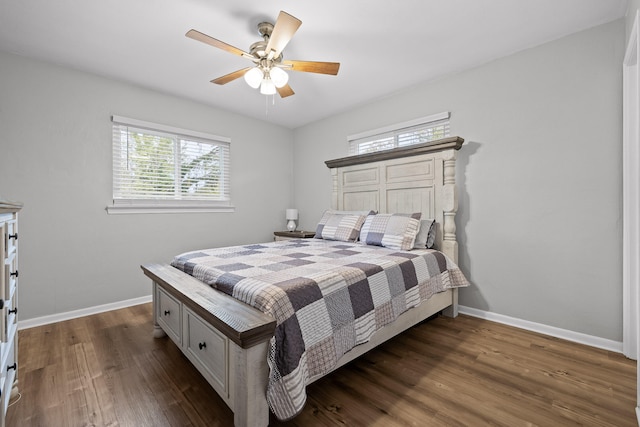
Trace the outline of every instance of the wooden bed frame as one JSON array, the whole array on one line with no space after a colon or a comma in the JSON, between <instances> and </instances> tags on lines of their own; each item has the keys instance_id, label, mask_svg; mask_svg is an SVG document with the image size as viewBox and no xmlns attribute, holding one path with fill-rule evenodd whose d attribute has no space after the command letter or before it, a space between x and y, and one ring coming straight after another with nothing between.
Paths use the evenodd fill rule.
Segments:
<instances>
[{"instance_id":1,"label":"wooden bed frame","mask_svg":"<svg viewBox=\"0 0 640 427\"><path fill-rule=\"evenodd\" d=\"M270 316L208 286L188 275L166 264L142 265L145 275L153 280L153 305L154 337L159 338L168 335L178 346L233 411L235 426L267 426L269 422L269 409L266 398L268 371L267 358L269 343L275 329L275 320ZM460 137L451 137L427 143L383 152L342 158L325 162L331 170L333 186L332 208L340 210L375 210L381 213L406 212L422 212L423 218L435 218L437 225L436 247L456 262L458 249L456 239L455 214L457 210L457 196L455 182L455 168L457 152L465 141ZM427 301L405 312L393 323L376 332L370 341L354 348L340 359L336 368L342 366L403 331L439 312L452 317L457 316L457 289L435 294Z\"/></svg>"}]
</instances>

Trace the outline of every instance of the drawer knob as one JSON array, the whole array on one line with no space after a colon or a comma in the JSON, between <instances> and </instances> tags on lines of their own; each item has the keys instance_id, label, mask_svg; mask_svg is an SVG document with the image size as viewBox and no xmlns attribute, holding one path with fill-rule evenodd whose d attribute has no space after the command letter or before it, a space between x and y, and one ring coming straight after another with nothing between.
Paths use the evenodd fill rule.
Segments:
<instances>
[{"instance_id":1,"label":"drawer knob","mask_svg":"<svg viewBox=\"0 0 640 427\"><path fill-rule=\"evenodd\" d=\"M17 314L18 311L17 306L16 308L8 310L8 314Z\"/></svg>"},{"instance_id":2,"label":"drawer knob","mask_svg":"<svg viewBox=\"0 0 640 427\"><path fill-rule=\"evenodd\" d=\"M16 365L15 361L13 365L8 365L7 367L7 371L12 370L10 369L17 370L17 363Z\"/></svg>"},{"instance_id":3,"label":"drawer knob","mask_svg":"<svg viewBox=\"0 0 640 427\"><path fill-rule=\"evenodd\" d=\"M18 238L18 234L17 232L14 234L10 234L8 235L8 239L12 239L17 240Z\"/></svg>"},{"instance_id":4,"label":"drawer knob","mask_svg":"<svg viewBox=\"0 0 640 427\"><path fill-rule=\"evenodd\" d=\"M206 348L206 342L202 342L198 344L200 350L201 350L205 348Z\"/></svg>"},{"instance_id":5,"label":"drawer knob","mask_svg":"<svg viewBox=\"0 0 640 427\"><path fill-rule=\"evenodd\" d=\"M10 272L10 276L15 277L17 278L19 274L17 269L15 272Z\"/></svg>"},{"instance_id":6,"label":"drawer knob","mask_svg":"<svg viewBox=\"0 0 640 427\"><path fill-rule=\"evenodd\" d=\"M170 315L170 310L165 310L164 313L165 317L166 316Z\"/></svg>"}]
</instances>

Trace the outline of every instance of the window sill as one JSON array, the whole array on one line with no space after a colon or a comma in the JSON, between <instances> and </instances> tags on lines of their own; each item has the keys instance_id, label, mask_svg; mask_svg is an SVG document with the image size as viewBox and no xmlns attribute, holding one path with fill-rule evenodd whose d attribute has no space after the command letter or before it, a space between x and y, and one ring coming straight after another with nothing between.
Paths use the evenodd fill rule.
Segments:
<instances>
[{"instance_id":1,"label":"window sill","mask_svg":"<svg viewBox=\"0 0 640 427\"><path fill-rule=\"evenodd\" d=\"M229 202L204 201L160 200L114 200L112 204L107 206L106 210L108 214L165 214L188 213L235 212L235 207Z\"/></svg>"}]
</instances>

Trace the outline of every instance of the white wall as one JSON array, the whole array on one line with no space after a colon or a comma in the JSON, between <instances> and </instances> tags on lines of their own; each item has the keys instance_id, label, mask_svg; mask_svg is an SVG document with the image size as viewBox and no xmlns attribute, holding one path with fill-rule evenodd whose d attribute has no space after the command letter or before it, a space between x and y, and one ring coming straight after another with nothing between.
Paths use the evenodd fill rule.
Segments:
<instances>
[{"instance_id":1,"label":"white wall","mask_svg":"<svg viewBox=\"0 0 640 427\"><path fill-rule=\"evenodd\" d=\"M292 202L292 131L287 129L204 106L196 103L88 74L0 52L0 195L10 199L23 201L25 205L20 217L20 315L23 320L150 295L150 283L139 268L141 263L170 261L173 256L185 250L271 240L273 230L284 228L284 211ZM108 215L104 209L111 200L111 118L113 114L231 137L232 197L236 207L235 213L185 214Z\"/></svg>"},{"instance_id":2,"label":"white wall","mask_svg":"<svg viewBox=\"0 0 640 427\"><path fill-rule=\"evenodd\" d=\"M347 155L347 135L443 111L451 111L451 133L467 139L459 154L457 181L460 187L460 206L457 220L461 267L474 285L460 292L460 304L475 308L617 341L622 341L621 204L621 86L621 64L624 52L625 22L619 20L432 82L428 82L337 116L297 129L294 134L295 205L300 209L301 227L310 230L330 201L330 173L322 161Z\"/></svg>"},{"instance_id":3,"label":"white wall","mask_svg":"<svg viewBox=\"0 0 640 427\"><path fill-rule=\"evenodd\" d=\"M627 11L625 18L625 22L626 34L625 41L629 40L630 33L632 29L636 13L640 8L640 0L629 0Z\"/></svg>"}]
</instances>

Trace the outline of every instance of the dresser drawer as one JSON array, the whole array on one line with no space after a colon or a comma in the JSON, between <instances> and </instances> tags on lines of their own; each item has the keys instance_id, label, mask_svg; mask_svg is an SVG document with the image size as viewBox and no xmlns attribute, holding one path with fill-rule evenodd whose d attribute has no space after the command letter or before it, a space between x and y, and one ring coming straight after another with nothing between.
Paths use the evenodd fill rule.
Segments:
<instances>
[{"instance_id":1,"label":"dresser drawer","mask_svg":"<svg viewBox=\"0 0 640 427\"><path fill-rule=\"evenodd\" d=\"M158 301L157 322L178 346L181 346L182 342L182 311L182 305L173 297L164 291L162 288L158 287L157 290L158 294L157 297Z\"/></svg>"},{"instance_id":2,"label":"dresser drawer","mask_svg":"<svg viewBox=\"0 0 640 427\"><path fill-rule=\"evenodd\" d=\"M228 358L229 348L228 338L211 328L197 315L187 308L185 308L185 351L187 355L204 376L208 378L210 383L221 396L228 397L229 362Z\"/></svg>"},{"instance_id":3,"label":"dresser drawer","mask_svg":"<svg viewBox=\"0 0 640 427\"><path fill-rule=\"evenodd\" d=\"M8 299L3 302L4 307L0 312L0 340L2 343L6 343L14 338L16 332L17 326L17 314L16 299Z\"/></svg>"},{"instance_id":4,"label":"dresser drawer","mask_svg":"<svg viewBox=\"0 0 640 427\"><path fill-rule=\"evenodd\" d=\"M17 231L17 220L12 220L5 223L4 232L4 236L6 252L6 257L16 252L16 244L18 236Z\"/></svg>"},{"instance_id":5,"label":"dresser drawer","mask_svg":"<svg viewBox=\"0 0 640 427\"><path fill-rule=\"evenodd\" d=\"M5 300L13 297L17 285L18 275L17 257L15 253L10 255L5 259L4 286L0 290L0 297Z\"/></svg>"},{"instance_id":6,"label":"dresser drawer","mask_svg":"<svg viewBox=\"0 0 640 427\"><path fill-rule=\"evenodd\" d=\"M6 250L7 248L7 244L6 223L0 223L0 239L3 241L0 241L0 266L2 269L0 272L0 299L4 299L2 293L5 292L6 283L6 270L7 254Z\"/></svg>"},{"instance_id":7,"label":"dresser drawer","mask_svg":"<svg viewBox=\"0 0 640 427\"><path fill-rule=\"evenodd\" d=\"M0 388L2 393L0 397L3 410L5 413L9 403L13 386L17 371L16 354L16 342L14 341L7 351L7 355L6 362L2 364L2 369L0 373Z\"/></svg>"}]
</instances>

